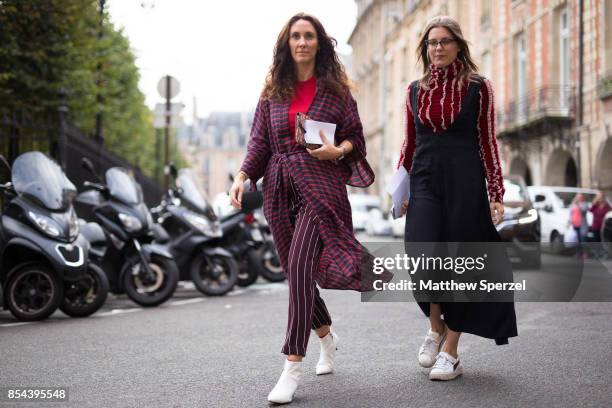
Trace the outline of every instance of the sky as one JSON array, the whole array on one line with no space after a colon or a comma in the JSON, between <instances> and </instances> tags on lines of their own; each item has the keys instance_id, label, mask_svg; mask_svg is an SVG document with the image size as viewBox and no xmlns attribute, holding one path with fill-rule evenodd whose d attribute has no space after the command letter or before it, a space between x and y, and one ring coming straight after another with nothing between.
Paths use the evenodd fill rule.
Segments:
<instances>
[{"instance_id":1,"label":"sky","mask_svg":"<svg viewBox=\"0 0 612 408\"><path fill-rule=\"evenodd\" d=\"M280 0L107 0L106 7L116 28L122 28L129 39L141 77L139 87L145 95L147 105L152 109L156 103L163 102L157 90L158 80L165 75L172 75L180 81L181 91L173 101L185 103L183 118L186 123L192 123L194 96L197 101L197 115L202 118L212 111L248 111L255 106L271 61L275 41L283 25L294 14L301 11L311 13L320 19L328 34L338 39L338 51L344 54L351 54L351 49L347 42L356 21L357 9L354 0L312 0L308 1Z\"/></svg>"}]
</instances>

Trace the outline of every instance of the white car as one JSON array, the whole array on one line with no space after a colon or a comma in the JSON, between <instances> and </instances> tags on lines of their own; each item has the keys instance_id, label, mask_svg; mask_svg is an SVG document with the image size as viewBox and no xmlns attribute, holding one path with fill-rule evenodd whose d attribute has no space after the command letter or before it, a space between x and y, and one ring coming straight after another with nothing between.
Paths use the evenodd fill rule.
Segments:
<instances>
[{"instance_id":1,"label":"white car","mask_svg":"<svg viewBox=\"0 0 612 408\"><path fill-rule=\"evenodd\" d=\"M369 211L369 216L366 222L365 230L368 235L375 236L388 236L392 235L392 228L391 224L388 219L384 216L383 212L378 208L374 208Z\"/></svg>"},{"instance_id":2,"label":"white car","mask_svg":"<svg viewBox=\"0 0 612 408\"><path fill-rule=\"evenodd\" d=\"M553 186L529 186L528 191L534 206L538 211L541 219L541 242L550 244L551 250L556 253L562 252L565 248L564 241L564 235L570 224L569 208L576 194L581 193L585 196L587 202L590 204L598 190L571 187ZM590 226L592 222L592 214L587 211L587 221Z\"/></svg>"},{"instance_id":3,"label":"white car","mask_svg":"<svg viewBox=\"0 0 612 408\"><path fill-rule=\"evenodd\" d=\"M380 196L363 194L349 194L348 196L352 212L352 222L354 231L365 231L366 228L370 210L375 209L380 209L381 205L381 201Z\"/></svg>"},{"instance_id":4,"label":"white car","mask_svg":"<svg viewBox=\"0 0 612 408\"><path fill-rule=\"evenodd\" d=\"M219 192L214 198L212 202L212 206L214 211L216 215L220 218L227 215L237 211L230 203L229 195L225 192Z\"/></svg>"},{"instance_id":5,"label":"white car","mask_svg":"<svg viewBox=\"0 0 612 408\"><path fill-rule=\"evenodd\" d=\"M391 234L393 238L404 238L405 232L405 227L406 217L404 216L400 217L394 220L390 211L387 219L391 226L391 230L392 230Z\"/></svg>"}]
</instances>

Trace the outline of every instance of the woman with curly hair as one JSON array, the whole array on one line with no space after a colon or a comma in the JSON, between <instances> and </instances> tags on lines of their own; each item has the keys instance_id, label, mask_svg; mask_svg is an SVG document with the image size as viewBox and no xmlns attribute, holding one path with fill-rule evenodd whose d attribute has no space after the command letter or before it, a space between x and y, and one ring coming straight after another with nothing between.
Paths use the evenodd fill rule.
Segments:
<instances>
[{"instance_id":1,"label":"woman with curly hair","mask_svg":"<svg viewBox=\"0 0 612 408\"><path fill-rule=\"evenodd\" d=\"M277 403L291 402L303 372L302 359L305 355L311 328L320 339L320 357L316 367L316 375L333 372L337 338L330 328L332 320L317 287L365 291L361 275L366 273L368 254L353 235L350 206L345 185L368 187L374 180L374 175L366 160L365 142L356 103L350 92L348 78L334 48L337 42L327 34L319 20L312 16L301 13L290 18L279 34L270 71L256 109L246 156L229 192L232 205L240 209L245 180L250 179L252 188L256 188L256 181L263 176L264 214L268 220L289 286L289 305L287 330L282 352L288 356L279 380L268 396L269 401ZM324 134L320 132L323 145L312 150L295 141L296 116L299 112L314 120L336 124L335 145L328 142Z\"/></svg>"}]
</instances>

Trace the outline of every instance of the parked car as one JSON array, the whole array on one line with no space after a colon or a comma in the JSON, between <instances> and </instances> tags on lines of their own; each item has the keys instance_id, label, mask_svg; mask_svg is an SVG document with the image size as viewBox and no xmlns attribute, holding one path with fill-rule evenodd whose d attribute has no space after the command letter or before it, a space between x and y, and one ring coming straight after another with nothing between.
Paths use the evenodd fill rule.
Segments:
<instances>
[{"instance_id":1,"label":"parked car","mask_svg":"<svg viewBox=\"0 0 612 408\"><path fill-rule=\"evenodd\" d=\"M566 248L564 241L564 236L565 232L569 226L569 211L572 201L576 194L581 193L585 196L587 202L591 203L598 190L580 188L556 186L529 186L528 191L535 208L539 211L539 215L541 219L541 238L542 242L548 244L552 252L557 253L562 253ZM592 214L587 211L587 221L590 226L592 222Z\"/></svg>"},{"instance_id":2,"label":"parked car","mask_svg":"<svg viewBox=\"0 0 612 408\"><path fill-rule=\"evenodd\" d=\"M377 208L372 208L368 213L369 215L366 221L365 231L368 235L375 236L392 236L392 225L388 218L384 215L381 209Z\"/></svg>"},{"instance_id":3,"label":"parked car","mask_svg":"<svg viewBox=\"0 0 612 408\"><path fill-rule=\"evenodd\" d=\"M521 267L530 268L539 268L541 264L541 249L539 244L541 239L540 224L540 218L537 211L533 206L525 184L522 178L517 176L506 176L504 180L505 193L503 198L504 202L504 215L503 219L496 227L499 234L503 241L512 242L513 245L509 246L509 252L510 259Z\"/></svg>"},{"instance_id":4,"label":"parked car","mask_svg":"<svg viewBox=\"0 0 612 408\"><path fill-rule=\"evenodd\" d=\"M348 196L351 207L353 227L354 231L365 231L367 222L370 216L369 211L373 209L380 209L381 205L381 201L380 197L374 195L360 194L349 194Z\"/></svg>"}]
</instances>

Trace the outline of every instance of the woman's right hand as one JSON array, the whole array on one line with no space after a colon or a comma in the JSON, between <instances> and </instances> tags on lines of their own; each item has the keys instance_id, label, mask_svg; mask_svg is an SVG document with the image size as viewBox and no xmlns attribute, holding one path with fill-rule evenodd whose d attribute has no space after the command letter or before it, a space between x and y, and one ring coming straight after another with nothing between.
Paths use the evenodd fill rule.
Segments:
<instances>
[{"instance_id":1,"label":"woman's right hand","mask_svg":"<svg viewBox=\"0 0 612 408\"><path fill-rule=\"evenodd\" d=\"M404 216L406 213L408 208L409 202L409 200L404 200L402 203L401 209L400 212L401 216Z\"/></svg>"},{"instance_id":2,"label":"woman's right hand","mask_svg":"<svg viewBox=\"0 0 612 408\"><path fill-rule=\"evenodd\" d=\"M244 183L246 180L245 173L239 173L234 179L234 181L229 191L230 202L233 207L237 209L241 209L241 205L244 188Z\"/></svg>"}]
</instances>

